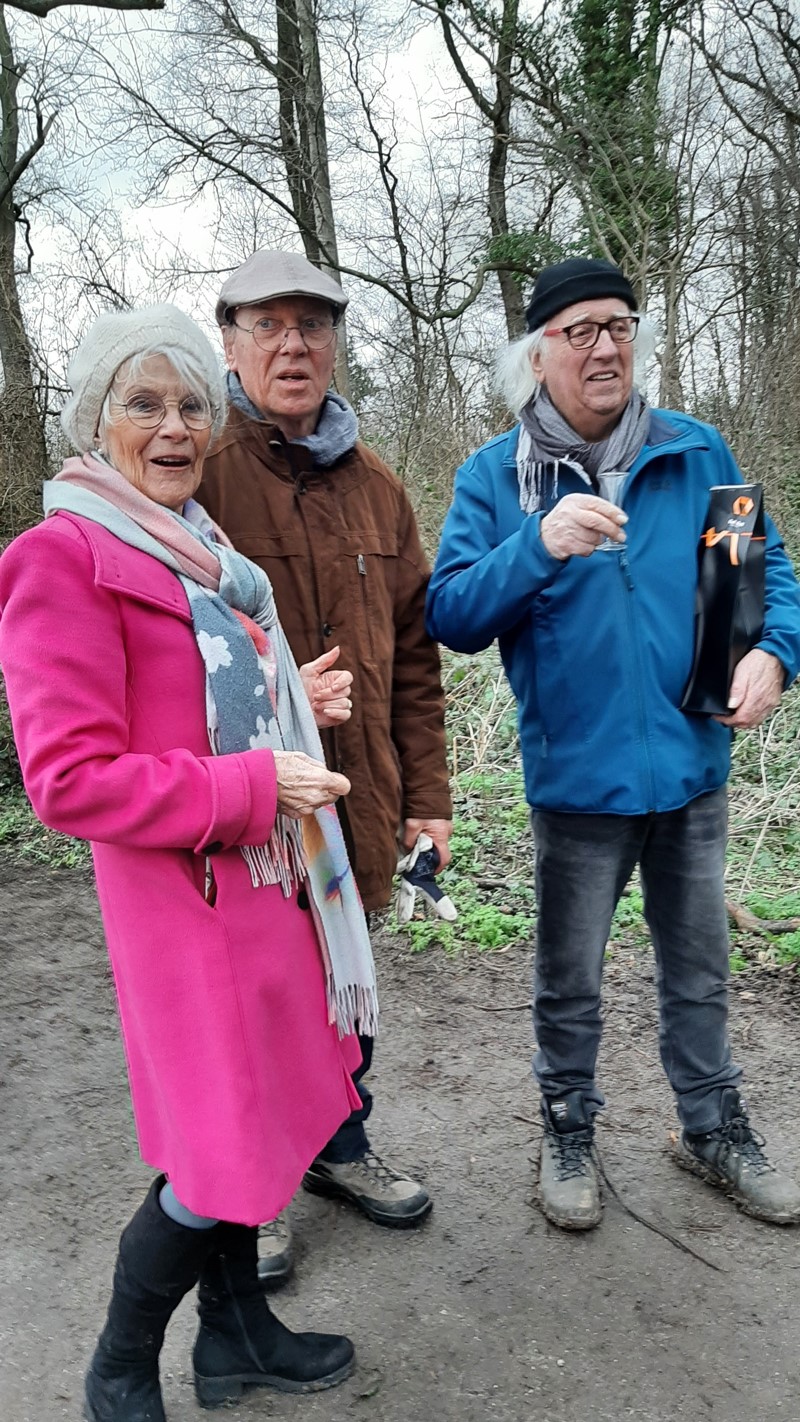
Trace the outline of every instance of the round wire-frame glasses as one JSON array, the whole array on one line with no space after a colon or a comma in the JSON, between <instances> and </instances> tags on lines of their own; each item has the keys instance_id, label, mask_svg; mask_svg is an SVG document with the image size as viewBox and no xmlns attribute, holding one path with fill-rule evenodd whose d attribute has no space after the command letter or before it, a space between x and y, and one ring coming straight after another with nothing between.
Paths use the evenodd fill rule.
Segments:
<instances>
[{"instance_id":1,"label":"round wire-frame glasses","mask_svg":"<svg viewBox=\"0 0 800 1422\"><path fill-rule=\"evenodd\" d=\"M133 424L145 429L155 429L163 422L169 407L176 407L184 425L190 430L203 430L211 427L214 417L214 413L209 403L198 396L186 396L179 400L172 399L166 400L153 394L136 394L126 401L122 401L112 398L111 403L118 408L124 410L127 417Z\"/></svg>"},{"instance_id":2,"label":"round wire-frame glasses","mask_svg":"<svg viewBox=\"0 0 800 1422\"><path fill-rule=\"evenodd\" d=\"M253 326L248 326L237 320L232 320L231 324L251 334L256 344L265 351L274 352L280 349L289 331L297 330L306 346L314 351L327 348L332 342L336 333L336 323L333 318L315 317L306 318L295 325L289 325L269 317L258 318Z\"/></svg>"}]
</instances>

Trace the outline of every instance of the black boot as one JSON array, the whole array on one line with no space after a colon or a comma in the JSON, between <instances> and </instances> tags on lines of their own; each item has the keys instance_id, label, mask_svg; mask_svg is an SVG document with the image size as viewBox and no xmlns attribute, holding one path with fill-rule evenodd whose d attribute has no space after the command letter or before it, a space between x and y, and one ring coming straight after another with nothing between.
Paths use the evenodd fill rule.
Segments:
<instances>
[{"instance_id":1,"label":"black boot","mask_svg":"<svg viewBox=\"0 0 800 1422\"><path fill-rule=\"evenodd\" d=\"M159 1194L166 1180L162 1175L153 1183L143 1203L121 1235L107 1320L86 1378L84 1418L88 1422L166 1422L159 1382L158 1359L167 1323L182 1298L194 1285L219 1227L203 1230L189 1229L171 1220L159 1206Z\"/></svg>"},{"instance_id":2,"label":"black boot","mask_svg":"<svg viewBox=\"0 0 800 1422\"><path fill-rule=\"evenodd\" d=\"M354 1366L354 1347L348 1338L338 1335L290 1332L269 1310L257 1272L257 1229L225 1223L220 1225L213 1252L207 1259L200 1274L199 1302L200 1326L193 1353L196 1395L201 1406L209 1408L240 1399L247 1386L267 1386L283 1392L304 1393L332 1387L350 1375Z\"/></svg>"}]
</instances>

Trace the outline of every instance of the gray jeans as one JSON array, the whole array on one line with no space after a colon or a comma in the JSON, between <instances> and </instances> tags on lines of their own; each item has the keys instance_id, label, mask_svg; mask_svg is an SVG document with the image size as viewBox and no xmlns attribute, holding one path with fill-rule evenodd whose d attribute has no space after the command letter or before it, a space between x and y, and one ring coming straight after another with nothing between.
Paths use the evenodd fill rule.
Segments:
<instances>
[{"instance_id":1,"label":"gray jeans","mask_svg":"<svg viewBox=\"0 0 800 1422\"><path fill-rule=\"evenodd\" d=\"M696 798L678 811L632 817L534 812L538 922L534 991L534 1023L538 1045L533 1068L544 1097L551 1098L579 1088L590 1108L599 1109L605 1100L595 1084L595 1069L602 1028L601 983L604 952L615 907L637 862L640 867L645 915L654 947L660 1012L659 1044L662 1063L675 1094L681 1123L693 1134L713 1130L719 1125L721 1090L739 1084L742 1072L732 1063L727 1032L728 929L724 897L724 865L727 824L725 788Z\"/></svg>"}]
</instances>

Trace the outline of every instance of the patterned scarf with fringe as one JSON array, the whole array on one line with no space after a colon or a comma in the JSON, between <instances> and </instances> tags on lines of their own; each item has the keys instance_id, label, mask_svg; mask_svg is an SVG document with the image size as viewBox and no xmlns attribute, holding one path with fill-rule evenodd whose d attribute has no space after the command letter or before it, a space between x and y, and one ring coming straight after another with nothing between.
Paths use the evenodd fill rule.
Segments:
<instances>
[{"instance_id":1,"label":"patterned scarf with fringe","mask_svg":"<svg viewBox=\"0 0 800 1422\"><path fill-rule=\"evenodd\" d=\"M215 755L261 749L301 751L324 764L324 755L311 708L278 618L269 580L261 569L237 552L200 506L190 499L181 516L153 502L96 454L68 459L61 472L43 486L46 517L62 509L99 524L124 542L154 557L177 574L187 594L198 648L206 670L206 705L210 748ZM334 806L327 806L299 821L279 813L267 845L241 846L254 888L278 883L287 898L302 885L306 886L326 974L329 1020L336 1023L340 1037L358 1030L373 1037L377 1032L378 1009L374 965L365 919Z\"/></svg>"}]
</instances>

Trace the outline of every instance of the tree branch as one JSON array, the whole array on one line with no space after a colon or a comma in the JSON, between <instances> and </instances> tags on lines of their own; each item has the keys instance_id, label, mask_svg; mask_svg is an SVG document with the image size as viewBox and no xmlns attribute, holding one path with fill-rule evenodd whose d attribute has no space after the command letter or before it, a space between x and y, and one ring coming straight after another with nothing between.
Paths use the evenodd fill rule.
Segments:
<instances>
[{"instance_id":1,"label":"tree branch","mask_svg":"<svg viewBox=\"0 0 800 1422\"><path fill-rule=\"evenodd\" d=\"M42 19L55 9L78 3L83 8L93 8L126 11L159 10L165 8L165 0L6 0L8 7Z\"/></svg>"}]
</instances>

